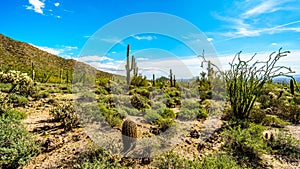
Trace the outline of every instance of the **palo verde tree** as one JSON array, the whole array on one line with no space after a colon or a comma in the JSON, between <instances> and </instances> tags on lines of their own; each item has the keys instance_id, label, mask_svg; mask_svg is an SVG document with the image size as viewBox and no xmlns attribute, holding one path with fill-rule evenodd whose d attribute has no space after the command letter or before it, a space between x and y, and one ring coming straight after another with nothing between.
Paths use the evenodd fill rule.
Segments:
<instances>
[{"instance_id":1,"label":"palo verde tree","mask_svg":"<svg viewBox=\"0 0 300 169\"><path fill-rule=\"evenodd\" d=\"M262 91L264 84L270 80L275 77L282 76L288 76L295 80L292 76L288 75L293 72L289 67L277 65L279 59L286 56L291 51L282 51L281 47L278 52L271 53L266 61L254 61L256 54L255 54L248 60L242 60L240 56L241 52L237 53L234 58L230 64L230 69L226 71L221 71L220 68L213 63L210 64L215 67L225 81L226 83L227 96L231 106L231 114L234 119L245 119L249 117L251 111L256 100L260 95ZM204 62L209 62L204 58L204 51L202 55L198 56L203 58Z\"/></svg>"}]
</instances>

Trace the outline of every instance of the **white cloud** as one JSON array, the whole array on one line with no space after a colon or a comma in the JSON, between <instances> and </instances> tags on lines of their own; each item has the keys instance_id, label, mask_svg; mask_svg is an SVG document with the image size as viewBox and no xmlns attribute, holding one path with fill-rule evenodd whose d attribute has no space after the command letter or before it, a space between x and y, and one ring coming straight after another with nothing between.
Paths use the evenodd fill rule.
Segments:
<instances>
[{"instance_id":1,"label":"white cloud","mask_svg":"<svg viewBox=\"0 0 300 169\"><path fill-rule=\"evenodd\" d=\"M45 3L43 1L37 0L29 0L29 2L30 6L26 6L26 9L30 10L34 10L35 12L40 14L44 14L43 10L45 7Z\"/></svg>"},{"instance_id":2,"label":"white cloud","mask_svg":"<svg viewBox=\"0 0 300 169\"><path fill-rule=\"evenodd\" d=\"M110 53L115 54L118 52L113 51Z\"/></svg>"},{"instance_id":3,"label":"white cloud","mask_svg":"<svg viewBox=\"0 0 300 169\"><path fill-rule=\"evenodd\" d=\"M57 7L61 4L58 2L57 2L53 4L55 5L53 6Z\"/></svg>"},{"instance_id":4,"label":"white cloud","mask_svg":"<svg viewBox=\"0 0 300 169\"><path fill-rule=\"evenodd\" d=\"M207 41L211 42L212 40L213 42L213 38L207 38Z\"/></svg>"},{"instance_id":5,"label":"white cloud","mask_svg":"<svg viewBox=\"0 0 300 169\"><path fill-rule=\"evenodd\" d=\"M60 19L62 17L60 16L56 16L56 18Z\"/></svg>"},{"instance_id":6,"label":"white cloud","mask_svg":"<svg viewBox=\"0 0 300 169\"><path fill-rule=\"evenodd\" d=\"M136 58L137 61L144 61L149 60L149 58Z\"/></svg>"},{"instance_id":7,"label":"white cloud","mask_svg":"<svg viewBox=\"0 0 300 169\"><path fill-rule=\"evenodd\" d=\"M158 39L157 38L156 36L152 36L148 35L149 36L141 36L133 35L132 37L138 40L149 40L150 41L154 39Z\"/></svg>"},{"instance_id":8,"label":"white cloud","mask_svg":"<svg viewBox=\"0 0 300 169\"><path fill-rule=\"evenodd\" d=\"M113 59L106 56L85 56L81 57L77 59L78 61L87 62L94 62L109 61L113 61Z\"/></svg>"},{"instance_id":9,"label":"white cloud","mask_svg":"<svg viewBox=\"0 0 300 169\"><path fill-rule=\"evenodd\" d=\"M254 16L257 16L266 13L271 13L277 11L281 9L281 8L277 6L279 6L285 2L281 0L267 0L250 9L244 13L243 12L242 17L247 18Z\"/></svg>"},{"instance_id":10,"label":"white cloud","mask_svg":"<svg viewBox=\"0 0 300 169\"><path fill-rule=\"evenodd\" d=\"M277 46L277 43L273 43L270 45L274 46Z\"/></svg>"},{"instance_id":11,"label":"white cloud","mask_svg":"<svg viewBox=\"0 0 300 169\"><path fill-rule=\"evenodd\" d=\"M54 55L60 56L66 58L72 58L72 57L74 54L74 50L76 50L79 48L75 46L62 46L59 48L54 48L43 46L38 46L31 44L33 46L39 49L47 52Z\"/></svg>"},{"instance_id":12,"label":"white cloud","mask_svg":"<svg viewBox=\"0 0 300 169\"><path fill-rule=\"evenodd\" d=\"M112 38L103 38L100 40L106 42L111 43L117 43L121 42L121 39L114 37L110 37Z\"/></svg>"}]
</instances>

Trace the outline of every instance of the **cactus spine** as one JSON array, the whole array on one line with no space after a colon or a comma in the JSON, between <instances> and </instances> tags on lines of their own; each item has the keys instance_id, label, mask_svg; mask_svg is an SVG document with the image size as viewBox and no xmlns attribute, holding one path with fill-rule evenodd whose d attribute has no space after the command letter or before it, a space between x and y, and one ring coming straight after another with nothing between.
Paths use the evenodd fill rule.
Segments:
<instances>
[{"instance_id":1,"label":"cactus spine","mask_svg":"<svg viewBox=\"0 0 300 169\"><path fill-rule=\"evenodd\" d=\"M290 79L290 91L293 96L294 94L294 84L293 79Z\"/></svg>"},{"instance_id":2,"label":"cactus spine","mask_svg":"<svg viewBox=\"0 0 300 169\"><path fill-rule=\"evenodd\" d=\"M127 61L125 67L126 71L126 75L127 85L130 85L130 71L131 73L132 69L135 76L138 74L138 70L137 65L135 61L135 58L132 54L131 65L130 67L130 46L128 43L127 50Z\"/></svg>"},{"instance_id":3,"label":"cactus spine","mask_svg":"<svg viewBox=\"0 0 300 169\"><path fill-rule=\"evenodd\" d=\"M172 76L173 78L172 69L170 69L170 87L173 87L172 82L173 84Z\"/></svg>"},{"instance_id":4,"label":"cactus spine","mask_svg":"<svg viewBox=\"0 0 300 169\"><path fill-rule=\"evenodd\" d=\"M126 153L135 148L136 144L137 132L137 126L134 122L130 120L127 120L123 122L122 127L122 134L123 148L122 152L125 153Z\"/></svg>"}]
</instances>

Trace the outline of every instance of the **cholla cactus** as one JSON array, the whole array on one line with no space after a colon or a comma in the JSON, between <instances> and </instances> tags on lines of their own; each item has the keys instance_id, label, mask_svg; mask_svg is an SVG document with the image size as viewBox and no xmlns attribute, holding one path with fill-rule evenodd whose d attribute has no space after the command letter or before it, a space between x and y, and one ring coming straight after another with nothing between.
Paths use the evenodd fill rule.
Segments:
<instances>
[{"instance_id":1,"label":"cholla cactus","mask_svg":"<svg viewBox=\"0 0 300 169\"><path fill-rule=\"evenodd\" d=\"M11 83L12 85L12 86L9 92L20 92L18 93L23 94L27 95L30 94L31 91L33 87L34 82L33 81L27 74L28 73L23 73L19 71L11 70L10 71L6 73L2 72L0 72L0 82L3 83Z\"/></svg>"}]
</instances>

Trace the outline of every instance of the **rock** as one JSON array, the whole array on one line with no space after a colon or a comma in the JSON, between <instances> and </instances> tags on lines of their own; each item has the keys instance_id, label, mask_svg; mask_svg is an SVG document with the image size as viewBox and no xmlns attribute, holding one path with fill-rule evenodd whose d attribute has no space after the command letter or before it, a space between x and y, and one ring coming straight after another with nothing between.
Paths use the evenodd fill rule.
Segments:
<instances>
[{"instance_id":1,"label":"rock","mask_svg":"<svg viewBox=\"0 0 300 169\"><path fill-rule=\"evenodd\" d=\"M199 132L196 130L192 130L194 131L190 132L190 136L193 138L194 138L198 139L200 136Z\"/></svg>"},{"instance_id":2,"label":"rock","mask_svg":"<svg viewBox=\"0 0 300 169\"><path fill-rule=\"evenodd\" d=\"M189 140L187 139L186 139L185 142L190 145L193 143Z\"/></svg>"}]
</instances>

